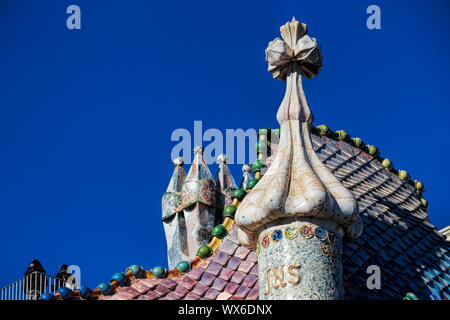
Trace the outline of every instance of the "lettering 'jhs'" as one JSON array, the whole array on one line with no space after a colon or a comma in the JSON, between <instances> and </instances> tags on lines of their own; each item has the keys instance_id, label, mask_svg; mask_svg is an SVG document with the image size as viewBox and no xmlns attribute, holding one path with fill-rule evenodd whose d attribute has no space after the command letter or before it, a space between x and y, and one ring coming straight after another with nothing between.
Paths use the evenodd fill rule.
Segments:
<instances>
[{"instance_id":1,"label":"lettering 'jhs'","mask_svg":"<svg viewBox=\"0 0 450 320\"><path fill-rule=\"evenodd\" d=\"M270 293L271 285L275 289L284 288L288 284L285 282L284 269L284 265L280 265L279 267L277 266L270 268L265 271L266 285L264 293L266 296ZM296 286L300 284L300 274L295 270L300 268L300 265L291 265L287 267L287 272L290 277L287 281L289 283ZM270 278L272 273L272 279Z\"/></svg>"}]
</instances>

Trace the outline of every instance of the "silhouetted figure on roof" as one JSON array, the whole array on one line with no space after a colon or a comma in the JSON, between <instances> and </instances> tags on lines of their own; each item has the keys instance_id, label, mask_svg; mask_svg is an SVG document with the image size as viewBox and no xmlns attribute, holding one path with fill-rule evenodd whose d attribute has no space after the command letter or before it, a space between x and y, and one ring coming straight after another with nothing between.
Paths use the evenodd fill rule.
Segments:
<instances>
[{"instance_id":1,"label":"silhouetted figure on roof","mask_svg":"<svg viewBox=\"0 0 450 320\"><path fill-rule=\"evenodd\" d=\"M62 264L59 268L57 273L56 276L56 286L55 290L56 290L60 287L64 286L68 286L69 288L67 281L71 275L72 274L68 272L68 265L66 264Z\"/></svg>"},{"instance_id":2,"label":"silhouetted figure on roof","mask_svg":"<svg viewBox=\"0 0 450 320\"><path fill-rule=\"evenodd\" d=\"M24 274L23 286L23 290L27 297L27 299L34 300L40 299L39 297L45 290L47 282L46 279L46 272L39 260L33 260Z\"/></svg>"}]
</instances>

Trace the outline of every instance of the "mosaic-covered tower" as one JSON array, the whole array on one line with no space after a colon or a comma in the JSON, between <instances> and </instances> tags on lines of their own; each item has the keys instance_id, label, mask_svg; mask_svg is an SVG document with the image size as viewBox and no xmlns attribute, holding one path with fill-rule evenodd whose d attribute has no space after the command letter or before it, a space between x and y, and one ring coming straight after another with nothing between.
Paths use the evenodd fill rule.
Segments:
<instances>
[{"instance_id":1,"label":"mosaic-covered tower","mask_svg":"<svg viewBox=\"0 0 450 320\"><path fill-rule=\"evenodd\" d=\"M321 162L313 148L311 136L311 128L313 117L302 88L302 75L310 79L320 71L322 59L316 39L308 37L306 25L299 22L294 19L280 28L282 39L278 38L271 42L266 50L266 59L269 65L268 69L277 80L287 80L286 93L277 113L277 119L280 125L280 139L277 153L270 167L258 183L244 199L237 209L235 221L239 228L239 238L242 244L257 250L259 267L258 278L260 299L344 299L343 288L342 237L346 234L352 237L360 236L363 225L358 215L358 205L353 195Z\"/></svg>"},{"instance_id":2,"label":"mosaic-covered tower","mask_svg":"<svg viewBox=\"0 0 450 320\"><path fill-rule=\"evenodd\" d=\"M186 224L187 236L188 259L194 258L200 246L208 244L211 237L211 231L215 224L216 218L216 212L215 208L216 200L216 189L215 182L208 167L203 158L203 148L199 146L194 148L194 158L192 164L182 188L181 194L182 208Z\"/></svg>"},{"instance_id":3,"label":"mosaic-covered tower","mask_svg":"<svg viewBox=\"0 0 450 320\"><path fill-rule=\"evenodd\" d=\"M183 166L183 161L181 158L177 158L173 161L175 167L167 189L162 198L162 220L164 225L164 229L166 237L168 257L168 264L171 268L179 262L188 258L187 235L186 224L184 216L184 213L179 211L179 207L181 203L181 192L186 176Z\"/></svg>"}]
</instances>

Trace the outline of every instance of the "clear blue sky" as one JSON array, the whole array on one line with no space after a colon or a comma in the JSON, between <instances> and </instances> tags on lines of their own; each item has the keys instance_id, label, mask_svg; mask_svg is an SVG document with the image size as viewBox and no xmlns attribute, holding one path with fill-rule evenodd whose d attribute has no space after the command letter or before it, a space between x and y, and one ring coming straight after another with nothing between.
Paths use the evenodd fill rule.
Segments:
<instances>
[{"instance_id":1,"label":"clear blue sky","mask_svg":"<svg viewBox=\"0 0 450 320\"><path fill-rule=\"evenodd\" d=\"M55 273L59 263L76 264L81 267L83 284L93 287L134 263L148 268L166 264L165 239L161 221L160 200L172 172L170 153L175 143L169 140L175 128L193 129L193 120L202 120L204 129L277 127L275 114L284 93L284 84L271 78L264 60L264 51L268 42L279 35L279 27L294 16L309 25L310 35L319 39L324 57L324 68L316 78L305 81L305 90L315 116L315 124L327 123L334 129L344 129L379 147L383 156L392 159L396 168L405 169L425 183L431 221L440 228L449 224L449 158L450 83L449 62L450 2L445 0L399 1L299 1L140 1L111 0L33 1L1 0L0 8L0 287L18 279L32 259L39 258L49 273ZM71 4L80 5L82 14L82 30L69 31L66 27L66 7ZM366 7L371 4L380 5L382 13L382 30L366 29ZM240 165L232 167L236 180L240 180ZM214 175L218 168L210 166Z\"/></svg>"}]
</instances>

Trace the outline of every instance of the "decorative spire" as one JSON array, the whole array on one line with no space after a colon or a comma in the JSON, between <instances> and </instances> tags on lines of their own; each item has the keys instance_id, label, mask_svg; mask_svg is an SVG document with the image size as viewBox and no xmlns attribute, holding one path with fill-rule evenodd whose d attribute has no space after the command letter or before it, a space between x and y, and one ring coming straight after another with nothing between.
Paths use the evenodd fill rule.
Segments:
<instances>
[{"instance_id":1,"label":"decorative spire","mask_svg":"<svg viewBox=\"0 0 450 320\"><path fill-rule=\"evenodd\" d=\"M173 160L174 170L171 179L168 186L166 190L166 192L180 192L185 179L186 179L186 175L184 170L183 168L184 162L182 158L176 158Z\"/></svg>"},{"instance_id":2,"label":"decorative spire","mask_svg":"<svg viewBox=\"0 0 450 320\"><path fill-rule=\"evenodd\" d=\"M203 158L203 148L200 146L196 146L194 149L194 158L187 176L186 181L198 181L202 179L213 179L212 175L208 167Z\"/></svg>"},{"instance_id":3,"label":"decorative spire","mask_svg":"<svg viewBox=\"0 0 450 320\"><path fill-rule=\"evenodd\" d=\"M241 188L245 190L247 189L247 185L250 180L252 179L251 174L252 170L250 165L246 164L245 163L242 167L243 177L240 187Z\"/></svg>"},{"instance_id":4,"label":"decorative spire","mask_svg":"<svg viewBox=\"0 0 450 320\"><path fill-rule=\"evenodd\" d=\"M330 281L326 283L307 283L314 282L314 272L308 273L309 267L317 270L316 274L322 272L314 261L314 254L304 255L308 251L314 251L319 256L325 255L320 250L320 242L328 237L329 232L337 242L330 243L334 250L340 251L342 235L346 232L351 236L358 236L362 231L362 224L358 217L358 205L352 193L344 187L322 163L313 149L310 130L313 117L302 88L301 75L311 78L319 72L322 60L316 40L307 36L307 26L293 19L280 28L282 39L277 38L271 42L266 50L266 60L269 65L268 69L276 79L287 80L286 93L277 113L277 119L281 127L280 140L277 153L269 169L240 205L237 210L235 223L240 227L239 238L244 245L254 248L263 242L259 256L260 278L260 297L268 299L290 298L309 299L315 295L323 299L341 299L343 292L342 284L338 283L342 278L340 257L327 260L323 273L330 273L326 268L336 269L336 274L324 274ZM275 287L271 287L270 276L260 273L276 264L302 269L302 283L293 282L292 288L283 293L271 291ZM283 230L292 230L292 237L299 231L308 236L316 229L319 235L312 241L304 243L302 236L296 241L289 242L279 241L283 235ZM265 237L271 237L277 245L266 247ZM318 285L314 293L311 285ZM290 274L299 272L290 270Z\"/></svg>"},{"instance_id":5,"label":"decorative spire","mask_svg":"<svg viewBox=\"0 0 450 320\"><path fill-rule=\"evenodd\" d=\"M175 167L167 189L162 198L162 219L164 223L164 227L166 238L168 254L168 263L170 267L187 257L187 247L185 239L186 237L186 228L183 216L179 214L178 209L181 203L181 192L186 176L183 166L184 162L181 158L176 158L173 162Z\"/></svg>"},{"instance_id":6,"label":"decorative spire","mask_svg":"<svg viewBox=\"0 0 450 320\"><path fill-rule=\"evenodd\" d=\"M215 179L216 185L221 191L225 191L233 189L237 189L237 186L233 177L227 165L227 159L226 155L222 154L217 157L217 161L219 165L219 170L217 174Z\"/></svg>"}]
</instances>

